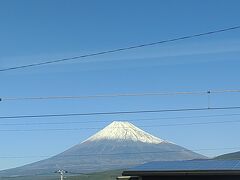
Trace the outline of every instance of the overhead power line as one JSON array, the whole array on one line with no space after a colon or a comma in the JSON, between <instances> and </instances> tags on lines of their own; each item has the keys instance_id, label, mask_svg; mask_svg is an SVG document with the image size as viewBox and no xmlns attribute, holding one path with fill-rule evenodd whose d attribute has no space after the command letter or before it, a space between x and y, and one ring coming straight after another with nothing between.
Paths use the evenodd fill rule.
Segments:
<instances>
[{"instance_id":1,"label":"overhead power line","mask_svg":"<svg viewBox=\"0 0 240 180\"><path fill-rule=\"evenodd\" d=\"M90 157L97 156L109 156L126 155L130 155L147 154L157 154L172 153L183 152L183 150L168 150L164 151L151 151L135 152L131 152L113 153L104 153L102 154L98 153L80 154L71 154L58 156L61 157L85 157L92 156ZM232 150L239 149L240 147L227 147L225 148L201 148L186 150L184 151L208 151L225 150ZM0 159L14 159L31 158L48 158L53 156L47 156L41 155L43 156L0 156Z\"/></svg>"},{"instance_id":2,"label":"overhead power line","mask_svg":"<svg viewBox=\"0 0 240 180\"><path fill-rule=\"evenodd\" d=\"M157 113L172 112L176 112L193 111L197 111L216 110L229 110L240 109L240 106L230 106L226 107L213 107L205 108L207 107L201 108L191 108L173 109L168 109L150 110L145 110L127 111L121 111L103 112L99 112L81 113L75 113L57 114L48 114L30 115L25 115L7 116L0 116L0 119L20 119L25 118L23 119L30 118L39 118L56 117L60 117L79 116L89 116L106 115L110 115L129 114L133 114L152 113Z\"/></svg>"},{"instance_id":3,"label":"overhead power line","mask_svg":"<svg viewBox=\"0 0 240 180\"><path fill-rule=\"evenodd\" d=\"M218 124L238 123L240 123L240 120L232 120L226 121L227 120L223 121L216 121L200 122L182 123L161 124L149 125L141 125L137 127L144 128L151 128L166 127L183 126L203 125ZM25 132L42 131L70 131L87 130L93 129L96 130L100 130L103 128L101 127L86 127L82 128L53 128L29 129L0 129L0 132ZM111 129L122 129L120 128L126 129L130 129L132 128L122 127L118 126L120 127L115 127ZM56 124L55 122L54 124ZM8 125L10 125L9 123Z\"/></svg>"},{"instance_id":4,"label":"overhead power line","mask_svg":"<svg viewBox=\"0 0 240 180\"><path fill-rule=\"evenodd\" d=\"M231 89L227 90L219 90L195 91L189 91L169 92L154 92L134 93L128 93L108 94L99 94L95 95L77 96L45 96L25 97L4 97L0 98L0 101L14 101L33 100L49 100L68 99L85 99L104 98L124 97L134 97L153 96L164 96L183 95L207 95L211 94L230 93L239 93L240 91L240 89Z\"/></svg>"},{"instance_id":5,"label":"overhead power line","mask_svg":"<svg viewBox=\"0 0 240 180\"><path fill-rule=\"evenodd\" d=\"M16 123L0 123L0 126L19 126L44 125L57 125L74 124L83 124L96 123L111 122L110 120L106 121L107 120L95 120L93 121L70 121L52 122L34 122ZM236 116L240 116L240 114L236 113L231 113L233 114L218 114L210 115L192 116L186 116L168 117L147 118L131 119L127 119L127 121L131 122L134 121L150 121L163 120L180 119L186 119L201 118L218 117L223 117ZM232 121L228 121L226 122L230 122ZM126 121L126 119L124 120Z\"/></svg>"},{"instance_id":6,"label":"overhead power line","mask_svg":"<svg viewBox=\"0 0 240 180\"><path fill-rule=\"evenodd\" d=\"M93 53L91 53L83 55L60 59L48 61L44 61L39 63L35 63L17 66L0 69L0 72L8 71L13 70L27 68L38 66L46 65L51 64L69 61L77 60L85 58L97 56L119 52L136 49L152 46L167 43L194 38L204 36L211 35L224 32L229 31L240 29L240 26L235 26L233 27L232 27L210 31L196 34L179 37L176 38L159 41L142 44L131 46L120 48L109 50Z\"/></svg>"}]
</instances>

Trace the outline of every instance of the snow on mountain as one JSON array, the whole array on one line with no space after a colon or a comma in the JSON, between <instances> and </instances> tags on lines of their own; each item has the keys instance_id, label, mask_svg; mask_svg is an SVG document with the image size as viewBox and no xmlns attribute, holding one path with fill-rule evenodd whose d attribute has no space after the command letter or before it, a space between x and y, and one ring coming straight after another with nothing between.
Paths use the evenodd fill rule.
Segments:
<instances>
[{"instance_id":1,"label":"snow on mountain","mask_svg":"<svg viewBox=\"0 0 240 180\"><path fill-rule=\"evenodd\" d=\"M97 133L85 141L93 141L108 140L112 140L121 141L125 140L137 142L142 142L147 143L158 144L167 141L165 141L150 134L146 132L145 132L139 128L128 122L120 121L114 121L102 130Z\"/></svg>"}]
</instances>

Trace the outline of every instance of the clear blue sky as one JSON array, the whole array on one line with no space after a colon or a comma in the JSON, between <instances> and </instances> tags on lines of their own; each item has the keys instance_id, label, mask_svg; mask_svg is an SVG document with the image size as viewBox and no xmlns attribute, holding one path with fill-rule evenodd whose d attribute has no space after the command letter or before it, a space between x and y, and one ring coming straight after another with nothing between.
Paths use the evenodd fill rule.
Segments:
<instances>
[{"instance_id":1,"label":"clear blue sky","mask_svg":"<svg viewBox=\"0 0 240 180\"><path fill-rule=\"evenodd\" d=\"M147 1L131 0L114 1L106 0L99 1L88 0L84 1L72 0L43 0L39 1L25 0L21 1L13 0L2 0L0 4L0 68L57 59L122 47L162 40L239 25L240 1L214 0L209 1L171 0L161 1L157 0ZM85 59L84 62L78 61L0 73L0 96L5 97L40 96L85 95L116 93L195 91L213 89L240 89L239 79L240 75L239 67L240 43L240 30L220 34L171 43L157 46ZM0 130L63 128L80 128L74 131L60 131L0 132L0 138L1 144L0 157L15 156L42 156L55 155L84 140L99 130L83 128L101 128L114 120L133 120L145 118L165 118L183 116L213 115L217 114L240 113L236 111L220 111L126 115L31 119L1 120ZM30 101L0 102L0 116L6 116L36 114L95 112L108 111L122 111L175 108L194 108L207 106L207 96L173 96L169 97L134 97L99 99L74 100ZM142 128L159 137L173 142L190 149L199 149L218 148L214 151L197 151L208 156L215 156L223 153L240 150L240 144L238 144L240 123L214 124L206 125L158 127L162 124L202 122L225 120L238 120L240 116L174 119L163 119L148 121L133 121L136 126L155 126ZM211 100L212 106L230 106L239 105L240 94L230 94L212 95ZM0 169L4 169L14 167L42 159L41 157L26 158L0 158ZM89 122L81 124L47 125L15 125L7 126L2 123L61 122L68 121ZM221 149L221 148L237 147L235 149ZM97 120L102 121L98 123L92 122Z\"/></svg>"}]
</instances>

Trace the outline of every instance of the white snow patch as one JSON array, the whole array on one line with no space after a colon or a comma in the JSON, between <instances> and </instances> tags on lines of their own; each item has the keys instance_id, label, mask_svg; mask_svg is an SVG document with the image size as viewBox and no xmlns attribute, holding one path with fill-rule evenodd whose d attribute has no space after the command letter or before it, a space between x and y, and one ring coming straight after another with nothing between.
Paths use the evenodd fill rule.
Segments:
<instances>
[{"instance_id":1,"label":"white snow patch","mask_svg":"<svg viewBox=\"0 0 240 180\"><path fill-rule=\"evenodd\" d=\"M110 140L121 140L138 141L146 143L158 144L163 142L167 142L148 133L135 126L131 123L123 121L114 121L106 127L89 138L85 141L83 142L90 141Z\"/></svg>"}]
</instances>

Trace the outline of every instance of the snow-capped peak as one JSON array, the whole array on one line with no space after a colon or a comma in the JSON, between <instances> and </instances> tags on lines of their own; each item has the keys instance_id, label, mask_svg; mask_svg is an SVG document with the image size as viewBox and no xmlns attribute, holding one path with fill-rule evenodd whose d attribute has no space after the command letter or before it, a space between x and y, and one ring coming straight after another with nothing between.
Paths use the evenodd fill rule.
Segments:
<instances>
[{"instance_id":1,"label":"snow-capped peak","mask_svg":"<svg viewBox=\"0 0 240 180\"><path fill-rule=\"evenodd\" d=\"M142 130L135 126L131 123L123 121L114 121L106 127L85 141L90 141L109 140L121 140L138 141L146 143L158 144L167 141L165 141L154 136Z\"/></svg>"}]
</instances>

